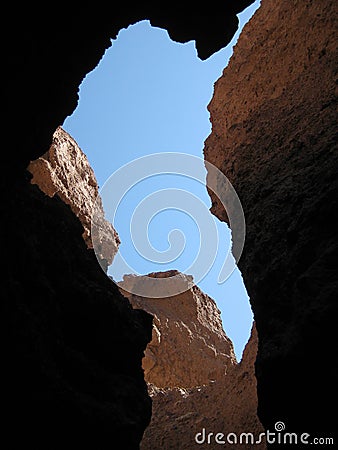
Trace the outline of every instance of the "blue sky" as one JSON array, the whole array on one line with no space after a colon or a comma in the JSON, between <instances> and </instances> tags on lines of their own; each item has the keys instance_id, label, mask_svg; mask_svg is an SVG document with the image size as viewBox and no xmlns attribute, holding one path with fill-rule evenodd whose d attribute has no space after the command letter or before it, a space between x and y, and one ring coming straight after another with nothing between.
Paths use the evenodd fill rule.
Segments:
<instances>
[{"instance_id":1,"label":"blue sky","mask_svg":"<svg viewBox=\"0 0 338 450\"><path fill-rule=\"evenodd\" d=\"M100 189L104 186L109 177L118 169L137 158L154 153L169 152L186 153L203 158L204 141L212 130L207 107L213 93L213 84L221 75L232 53L232 48L242 27L259 6L259 0L239 15L240 30L228 46L204 61L197 58L194 41L182 44L171 41L166 31L159 28L151 27L148 21L142 21L121 31L95 69L86 76L80 87L78 107L71 116L66 119L62 126L77 142L86 155L95 173ZM200 230L192 218L183 211L169 209L154 216L149 225L149 238L153 247L163 252L168 248L168 235L172 229L180 229L185 238L185 245L180 255L167 263L154 263L141 257L133 246L130 236L130 221L134 210L145 197L158 190L176 188L191 192L209 208L210 202L205 186L183 177L168 174L163 176L154 176L133 187L121 203L114 225L121 239L120 253L135 269L135 273L145 274L152 271L175 269L185 272L191 261L198 253L200 242ZM216 282L226 252L230 244L230 233L227 225L216 221L219 238L219 248L214 265L198 286L215 300L222 313L224 329L234 344L236 356L239 361L250 333L252 322L252 313L241 275L237 268L222 285ZM109 272L118 282L122 275L113 264Z\"/></svg>"}]
</instances>

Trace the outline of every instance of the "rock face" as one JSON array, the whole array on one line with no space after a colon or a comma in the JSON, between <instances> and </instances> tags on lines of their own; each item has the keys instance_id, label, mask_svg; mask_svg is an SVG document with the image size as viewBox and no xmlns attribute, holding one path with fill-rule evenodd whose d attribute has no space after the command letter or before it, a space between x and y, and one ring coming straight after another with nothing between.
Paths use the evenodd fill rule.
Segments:
<instances>
[{"instance_id":1,"label":"rock face","mask_svg":"<svg viewBox=\"0 0 338 450\"><path fill-rule=\"evenodd\" d=\"M88 249L82 237L83 227L68 205L57 196L50 198L35 185L24 183L7 189L11 202L6 204L6 212L15 222L15 230L7 220L3 225L4 234L10 241L10 247L3 270L2 302L3 314L2 330L4 347L2 354L2 376L3 380L2 405L5 411L4 430L14 448L19 448L26 442L34 443L39 450L47 446L54 449L66 446L109 449L114 441L124 442L124 448L137 449L144 430L150 420L151 406L141 365L147 343L151 340L152 317L142 311L134 310L101 268L92 250Z\"/></svg>"},{"instance_id":2,"label":"rock face","mask_svg":"<svg viewBox=\"0 0 338 450\"><path fill-rule=\"evenodd\" d=\"M165 277L171 277L179 274L187 286L187 290L175 296L164 298L150 298L140 297L129 293L122 289L121 291L130 301L134 308L141 309L153 315L153 328L152 339L146 349L143 364L146 381L158 387L192 387L207 384L212 380L218 379L227 373L236 362L232 342L226 335L223 329L219 311L214 300L205 294L195 285L190 288L188 277L176 271L149 274L154 278ZM125 287L142 283L144 277L125 276L123 282L118 284Z\"/></svg>"},{"instance_id":3,"label":"rock face","mask_svg":"<svg viewBox=\"0 0 338 450\"><path fill-rule=\"evenodd\" d=\"M257 436L263 431L257 417L257 400L253 366L257 344L255 331L240 366L236 361L232 343L223 330L220 314L215 302L194 285L192 277L173 271L152 273L146 277L127 275L119 285L121 293L128 298L135 311L144 314L149 313L153 317L152 338L146 348L142 362L144 374L153 403L152 420L142 441L142 449L155 449L160 442L163 448L177 447L187 448L199 447L194 437L199 430L196 426L206 429L211 427L224 433L237 432L239 436L242 431L249 430ZM80 220L84 230L82 237L87 247L92 248L90 226L98 189L95 177L86 157L69 135L60 126L54 134L53 144L47 153L29 165L29 170L33 177L31 182L38 185L51 199L55 194L68 205ZM101 203L101 230L106 230L102 242L107 242L105 255L111 256L117 249L116 240L109 240L111 236L117 236L110 223L105 220ZM164 278L172 280L176 287L180 285L181 293L166 298L158 298L161 288L157 282ZM144 278L153 280L152 298L138 296L129 292L143 292L146 286ZM115 292L116 287L112 282L111 293ZM265 448L264 442L257 448ZM185 436L182 441L181 432Z\"/></svg>"},{"instance_id":4,"label":"rock face","mask_svg":"<svg viewBox=\"0 0 338 450\"><path fill-rule=\"evenodd\" d=\"M196 38L198 54L204 59L229 42L238 24L236 14L253 1L235 1L206 4L200 2L187 9L164 2L147 5L140 3L133 9L126 3L114 4L111 11L106 4L96 2L73 9L59 2L54 10L40 5L8 3L6 13L11 18L2 52L5 120L2 141L1 204L4 218L1 222L4 261L2 292L2 376L3 439L14 447L59 448L72 442L79 446L94 442L92 448L111 448L121 437L124 449L137 449L141 434L150 418L150 407L141 369L141 358L152 328L146 316L132 310L109 281L82 240L83 227L73 213L57 196L49 198L31 183L26 171L27 165L49 149L54 131L77 106L79 85L86 74L93 70L119 30L142 19L149 19L154 26L165 27L173 39L182 42ZM221 164L238 191L245 207L248 231L245 249L240 265L251 299L259 337L257 364L259 415L266 426L277 420L285 420L288 428L325 436L336 426L330 402L336 385L335 304L338 281L337 262L337 165L334 136L336 125L333 78L337 57L334 53L336 13L334 0L279 2L262 0L262 6L236 48L237 61L242 49L247 55L236 69L239 76L252 64L251 87L257 84L257 95L265 99L250 112L249 103L257 96L246 80L247 96L234 81L213 119L215 129L218 115L219 150L205 152ZM231 120L225 105L234 106L236 97L239 105L248 101L247 138L240 134L241 122ZM261 66L270 72L266 84L261 84ZM269 89L277 85L285 89L279 97ZM231 127L239 141L225 137ZM293 67L297 67L297 76L292 75Z\"/></svg>"},{"instance_id":5,"label":"rock face","mask_svg":"<svg viewBox=\"0 0 338 450\"><path fill-rule=\"evenodd\" d=\"M265 431L260 422L257 415L257 402L256 379L254 373L254 365L257 349L257 334L254 324L251 336L244 350L241 362L232 366L228 373L209 384L188 389L178 388L160 389L152 385L148 388L152 396L153 406L152 419L144 434L141 444L141 450L179 449L188 450L203 448L214 450L221 448L248 449L256 448L261 450L266 449L266 439L262 436L260 441L259 435ZM223 433L224 437L222 439L226 445L215 442L216 433ZM208 433L213 433L209 445L207 441ZM249 437L240 437L242 433L252 433ZM205 439L203 444L203 434Z\"/></svg>"},{"instance_id":6,"label":"rock face","mask_svg":"<svg viewBox=\"0 0 338 450\"><path fill-rule=\"evenodd\" d=\"M242 32L229 64L215 85L214 94L209 106L213 131L204 144L205 159L220 168L233 184L241 200L246 218L247 230L245 248L239 264L251 301L259 336L259 346L256 367L259 402L259 415L265 427L273 430L275 421L283 420L288 430L332 436L335 426L331 412L331 391L336 375L335 325L337 289L337 232L338 168L336 95L337 49L337 3L331 0L282 2L262 0L261 6ZM210 191L213 203L212 212L222 220L226 220L226 215ZM326 368L314 363L313 358L317 354L327 364ZM306 407L310 398L311 408Z\"/></svg>"},{"instance_id":7,"label":"rock face","mask_svg":"<svg viewBox=\"0 0 338 450\"><path fill-rule=\"evenodd\" d=\"M75 141L62 127L58 127L54 133L51 147L45 154L29 164L28 169L33 175L31 182L38 185L43 192L52 197L56 194L66 203L70 205L71 209L80 220L84 228L83 237L88 248L93 248L91 232L93 228L98 234L95 238L95 242L100 244L100 250L97 254L103 266L110 266L120 243L118 235L111 224L105 218L101 199L98 195L98 187L95 175L86 156ZM96 226L92 228L91 223L94 210L96 215Z\"/></svg>"},{"instance_id":8,"label":"rock face","mask_svg":"<svg viewBox=\"0 0 338 450\"><path fill-rule=\"evenodd\" d=\"M152 292L154 298L140 297L129 292L143 292L148 286L142 276L127 275L119 285L121 293L128 298L135 310L142 310L153 316L152 340L147 345L142 362L144 373L153 402L152 421L142 441L142 449L155 449L159 442L162 448L174 448L178 445L183 448L198 447L194 434L199 432L195 421L203 429L213 428L217 433L217 428L225 433L234 432L240 433L248 429L257 436L263 431L257 417L257 403L253 364L257 345L257 338L255 332L250 342L250 353L246 350L241 365L237 364L232 343L223 330L220 314L215 302L194 285L192 278L173 270L168 272L151 273L145 278L154 280ZM67 204L80 220L84 230L82 237L88 248L92 248L91 233L91 222L98 191L95 177L86 157L69 134L59 127L54 134L52 146L46 154L31 163L28 168L33 177L31 182L38 185L50 198L56 195ZM117 249L117 235L109 222L105 220L101 201L101 227L106 259L110 262ZM172 280L176 287L180 284L181 293L170 297L158 298L161 288L156 281L164 278ZM183 444L180 432L185 436ZM264 443L258 448L266 448Z\"/></svg>"},{"instance_id":9,"label":"rock face","mask_svg":"<svg viewBox=\"0 0 338 450\"><path fill-rule=\"evenodd\" d=\"M257 416L257 394L254 367L257 350L257 332L254 324L249 341L244 351L242 361L238 364L235 357L232 343L223 330L220 314L215 302L195 285L191 286L192 278L173 270L166 272L153 273L146 275L155 279L169 277L176 280L179 275L186 286L186 291L174 296L163 298L147 298L128 293L121 286L130 291L142 290L145 276L125 276L123 281L119 283L121 292L128 297L134 308L143 310L153 315L153 337L147 347L143 361L145 376L153 403L151 423L146 430L141 443L141 450L180 449L190 450L202 446L195 439L196 434L202 432L223 433L225 437L230 433L235 433L238 438L238 443L232 442L231 448L252 448L251 441L239 441L240 433L252 433L254 441L259 440L259 434L265 432ZM254 446L260 449L266 449L265 437ZM207 447L213 449L220 448L214 440Z\"/></svg>"},{"instance_id":10,"label":"rock face","mask_svg":"<svg viewBox=\"0 0 338 450\"><path fill-rule=\"evenodd\" d=\"M2 56L4 85L3 100L5 115L2 139L0 190L4 218L1 222L2 248L5 264L1 286L3 347L2 352L2 438L14 448L33 447L37 450L49 448L77 447L137 449L143 432L150 419L151 407L141 367L143 352L151 335L151 325L149 316L132 308L107 279L91 250L87 249L82 237L83 227L70 208L56 196L50 198L30 182L26 169L29 163L43 155L51 146L55 130L77 106L79 86L86 74L95 68L120 29L143 19L149 19L153 25L167 28L172 38L181 42L197 39L198 54L204 59L230 41L238 25L236 14L252 2L234 0L222 5L222 15L216 7L206 17L204 4L196 3L194 11L163 2L150 5L138 4L134 8L125 2L110 4L99 2L72 7L60 1L55 8L31 4L8 4L6 12L11 24L6 33Z\"/></svg>"}]
</instances>

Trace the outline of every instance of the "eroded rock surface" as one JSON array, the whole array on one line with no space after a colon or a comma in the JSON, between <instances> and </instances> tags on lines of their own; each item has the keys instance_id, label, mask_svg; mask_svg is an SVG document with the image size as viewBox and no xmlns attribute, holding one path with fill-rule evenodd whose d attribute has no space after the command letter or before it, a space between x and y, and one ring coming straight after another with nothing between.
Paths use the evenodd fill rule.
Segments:
<instances>
[{"instance_id":1,"label":"eroded rock surface","mask_svg":"<svg viewBox=\"0 0 338 450\"><path fill-rule=\"evenodd\" d=\"M76 447L137 449L142 432L149 420L150 406L141 370L141 359L151 325L139 319L140 313L135 314L117 292L109 293L111 283L106 284L106 277L92 252L87 249L82 239L83 227L68 207L56 196L49 198L31 183L26 171L28 164L49 150L56 129L77 106L79 86L85 76L97 65L119 30L142 19L150 19L154 25L166 27L173 38L183 42L198 38L198 53L206 57L230 41L238 25L236 14L252 0L223 4L224 20L216 10L205 19L205 5L196 3L194 11L176 7L171 3L136 4L133 8L128 3L110 4L99 2L77 6L59 2L55 8L31 4L7 4L6 16L11 24L6 31L2 57L4 85L3 100L5 113L2 147L1 203L4 213L2 228L2 250L5 261L2 286L3 326L2 376L3 442L10 442L13 448L58 449L68 445Z\"/></svg>"},{"instance_id":2,"label":"eroded rock surface","mask_svg":"<svg viewBox=\"0 0 338 450\"><path fill-rule=\"evenodd\" d=\"M335 406L331 401L331 391L336 375L335 325L337 308L338 188L337 113L336 109L337 37L337 3L331 0L280 2L262 0L261 6L243 30L229 64L215 85L214 94L209 106L213 131L205 142L204 157L224 172L235 188L242 202L247 226L246 243L239 264L251 301L259 336L259 347L256 368L259 402L259 415L265 427L273 430L275 421L282 420L289 431L304 431L331 436L336 426L330 411ZM212 212L222 220L227 220L226 214L210 191L213 203ZM318 355L327 367L314 363L314 355Z\"/></svg>"},{"instance_id":3,"label":"eroded rock surface","mask_svg":"<svg viewBox=\"0 0 338 450\"><path fill-rule=\"evenodd\" d=\"M252 2L235 0L221 5L199 3L185 10L170 3L139 4L135 10L128 4L110 5L94 2L74 9L60 4L55 10L40 5L7 3L6 17L11 17L3 50L4 108L6 112L2 145L1 203L4 214L2 222L2 250L5 260L2 285L3 327L2 376L3 440L19 448L30 446L36 449L61 448L72 441L78 446L87 444L91 435L94 448L99 446L98 439L109 438L105 448L112 449L119 429L125 438L123 448L136 449L150 413L148 398L144 393L143 375L139 372L148 326L121 304L119 294L109 295L103 281L106 277L82 241L83 228L76 217L57 197L49 198L31 184L25 173L29 161L36 159L49 149L54 131L77 106L78 88L85 75L94 69L120 29L147 17L154 26L167 27L172 38L182 42L197 38L198 54L205 58L230 41L238 22L234 14ZM247 142L224 141L213 157L219 152L221 165L233 164L240 175L236 181L230 170L226 172L243 198L248 226L247 243L241 266L256 318L260 340L257 367L260 413L265 425L284 418L290 432L298 425L302 432L313 430L324 435L336 425L330 402L336 385L335 358L335 338L336 314L333 308L337 290L337 189L333 148L336 123L333 80L337 58L333 53L336 40L333 30L337 21L333 0L269 2L262 0L262 8L246 39L244 33L240 44L247 54L240 67L254 67L251 77L263 67L270 72L260 90L266 101L250 112ZM254 88L246 95L238 85L236 91L228 91L221 109L231 102L251 101L256 95ZM270 101L264 93L272 80L278 81L280 71L287 77L279 80L286 93ZM102 368L115 361L106 380L114 378L114 386L102 383ZM226 112L219 115L219 130L230 132ZM302 62L304 70L290 84L288 73ZM110 386L115 393L108 407L106 399ZM236 144L236 156L228 154L228 148ZM102 333L110 327L114 322L114 335ZM241 131L237 120L232 122L233 130Z\"/></svg>"},{"instance_id":4,"label":"eroded rock surface","mask_svg":"<svg viewBox=\"0 0 338 450\"><path fill-rule=\"evenodd\" d=\"M257 402L256 379L254 373L254 365L257 349L257 334L254 324L251 336L244 350L241 362L231 367L227 374L220 377L212 383L187 389L181 388L174 388L160 389L153 385L149 385L149 391L152 397L153 405L152 419L144 434L141 444L141 450L179 449L181 450L230 448L239 450L256 448L262 450L266 449L266 439L262 436L260 441L260 434L265 431L257 416ZM224 444L216 443L215 438L217 433L223 433L223 437L219 438ZM207 436L213 432L209 445ZM244 436L240 437L242 433L248 433L248 437Z\"/></svg>"},{"instance_id":5,"label":"eroded rock surface","mask_svg":"<svg viewBox=\"0 0 338 450\"><path fill-rule=\"evenodd\" d=\"M1 291L3 317L1 330L3 335L2 370L2 407L5 413L3 433L11 439L6 441L11 448L22 448L25 441L38 449L72 447L111 449L118 441L127 449L137 449L144 430L150 420L151 406L141 365L146 344L151 340L152 317L143 311L134 310L101 268L92 250L88 249L82 237L83 227L70 208L58 196L50 197L42 193L38 186L26 183L9 187L7 191L10 201L6 205L6 213L14 220L15 230L7 220L3 225L10 247L3 270L4 283Z\"/></svg>"},{"instance_id":6,"label":"eroded rock surface","mask_svg":"<svg viewBox=\"0 0 338 450\"><path fill-rule=\"evenodd\" d=\"M122 287L121 291L130 301L134 308L141 309L153 315L153 335L151 343L147 346L143 363L146 381L158 387L190 387L202 385L225 375L236 362L233 345L223 330L219 309L213 299L206 295L196 285L190 286L191 278L176 271L148 274L155 279L166 277L171 277L179 275L186 286L186 291L174 296L162 298L145 298L127 292L122 288L137 289L139 284L145 283L142 276L125 276L123 282L117 284Z\"/></svg>"},{"instance_id":7,"label":"eroded rock surface","mask_svg":"<svg viewBox=\"0 0 338 450\"><path fill-rule=\"evenodd\" d=\"M161 286L156 281L165 278L171 278L177 282L178 276L186 287L186 291L170 297L158 298L146 298L124 291L121 286L135 292L142 289L146 277L127 275L119 285L124 295L128 297L134 308L143 310L153 315L153 337L147 347L143 361L145 376L153 403L151 423L146 430L141 443L141 450L179 449L186 450L201 448L217 449L221 445L212 440L208 445L207 436L203 446L195 440L197 433L215 434L222 432L226 440L229 433L236 433L237 442L225 441L231 448L252 448L252 442L240 441L240 433L252 433L254 442L259 441L259 436L264 430L257 416L257 394L254 367L258 342L255 324L253 326L251 336L245 348L241 362L237 363L233 349L233 344L224 331L218 307L214 301L193 284L192 277L173 270L166 272L151 273L146 276L154 279L154 286L158 286L158 294L162 293ZM265 437L254 446L260 449L266 449ZM196 438L203 439L203 435Z\"/></svg>"},{"instance_id":8,"label":"eroded rock surface","mask_svg":"<svg viewBox=\"0 0 338 450\"><path fill-rule=\"evenodd\" d=\"M223 329L219 310L215 302L195 285L192 277L173 270L166 272L150 273L147 277L128 275L119 284L120 292L128 298L135 311L145 315L144 320L152 319L152 338L146 347L142 361L144 375L152 401L152 421L142 441L142 449L164 448L193 448L199 445L195 440L195 433L220 429L225 434L231 432L239 434L247 429L257 437L262 430L256 414L257 404L253 365L257 342L255 333L250 342L251 354L249 367L246 361L248 356L238 365L234 354L233 345ZM62 199L80 219L84 229L82 237L87 247L92 248L90 225L94 209L92 204L97 200L98 190L95 177L86 157L69 134L59 127L54 134L53 144L47 154L30 164L29 169L33 175L32 183L38 185L49 197ZM159 282L170 279L169 293L173 288L181 293L163 298L163 287ZM101 202L102 222L109 238L114 228L105 220ZM153 298L133 294L128 291L141 293L147 291L152 292ZM111 283L110 294L114 294L116 287L107 276L104 284ZM150 290L145 280L152 282ZM184 440L179 435L185 430ZM127 301L121 297L121 303ZM105 320L109 319L108 311ZM265 448L263 444L257 448Z\"/></svg>"},{"instance_id":9,"label":"eroded rock surface","mask_svg":"<svg viewBox=\"0 0 338 450\"><path fill-rule=\"evenodd\" d=\"M2 55L4 85L3 100L5 115L2 149L1 203L5 219L1 221L2 251L5 261L1 286L3 347L2 356L2 439L14 448L59 449L65 447L137 449L143 432L150 419L150 403L141 369L141 359L152 328L146 314L132 310L104 274L92 251L88 250L82 238L83 228L71 209L56 196L50 198L30 182L26 169L29 163L43 155L50 148L55 130L77 106L79 86L85 76L97 65L119 30L142 19L150 19L154 26L166 27L173 39L183 42L196 38L198 53L205 58L230 41L239 24L236 16L251 0L226 2L223 6L223 15L214 9L205 19L205 4L196 4L194 9L177 7L171 3L136 4L133 8L128 3L110 4L97 2L79 7L60 2L53 8L30 3L18 5L14 3L7 4L6 18L10 19Z\"/></svg>"},{"instance_id":10,"label":"eroded rock surface","mask_svg":"<svg viewBox=\"0 0 338 450\"><path fill-rule=\"evenodd\" d=\"M118 235L112 224L105 219L101 198L98 194L98 187L96 178L87 158L76 142L62 127L58 127L54 133L51 147L45 154L29 164L28 169L33 175L31 182L38 185L41 190L51 197L58 195L65 203L70 205L71 209L80 220L84 228L83 237L88 248L93 248L93 239L96 246L96 255L100 260L103 267L111 264L120 243ZM92 219L95 211L95 226L92 227ZM91 236L93 231L95 235Z\"/></svg>"}]
</instances>

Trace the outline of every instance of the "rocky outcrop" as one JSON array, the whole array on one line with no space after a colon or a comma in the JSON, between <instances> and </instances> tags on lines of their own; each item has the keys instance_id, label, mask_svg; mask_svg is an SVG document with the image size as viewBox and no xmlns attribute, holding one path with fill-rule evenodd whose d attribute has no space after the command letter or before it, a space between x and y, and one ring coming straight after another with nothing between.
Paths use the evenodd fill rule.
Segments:
<instances>
[{"instance_id":1,"label":"rocky outcrop","mask_svg":"<svg viewBox=\"0 0 338 450\"><path fill-rule=\"evenodd\" d=\"M178 295L162 298L147 298L128 293L125 289L134 290L137 285L144 283L144 276L125 276L123 282L118 283L124 296L129 299L134 308L141 309L149 313L154 317L152 339L147 347L143 361L146 381L158 387L191 387L209 383L213 380L219 379L229 371L236 361L232 342L226 335L223 329L219 310L214 300L205 294L195 285L190 288L191 278L176 271L151 273L147 277L157 278L180 276L186 285L186 290Z\"/></svg>"},{"instance_id":2,"label":"rocky outcrop","mask_svg":"<svg viewBox=\"0 0 338 450\"><path fill-rule=\"evenodd\" d=\"M99 194L96 178L87 158L76 142L61 126L54 132L52 146L45 154L29 164L28 169L33 176L31 182L38 185L43 192L51 197L57 194L65 203L70 205L71 209L80 220L84 228L83 237L88 248L93 248L93 238L97 247L96 255L100 260L103 267L111 264L120 243L118 235L112 224L105 219L101 198ZM92 218L95 210L96 227L92 227ZM98 234L92 236L92 229Z\"/></svg>"},{"instance_id":3,"label":"rocky outcrop","mask_svg":"<svg viewBox=\"0 0 338 450\"><path fill-rule=\"evenodd\" d=\"M149 399L145 394L141 368L142 345L146 346L148 324L131 310L115 291L109 295L106 277L81 239L83 229L76 217L58 198L45 196L26 176L26 166L49 150L54 131L77 106L79 85L87 73L94 69L120 29L147 17L154 26L166 27L173 39L182 42L196 38L198 54L204 59L229 41L238 23L235 15L252 1L235 1L218 4L200 2L187 9L164 2L132 7L126 3L112 4L113 11L99 2L72 8L59 2L54 10L40 5L7 3L6 15L10 20L2 53L5 117L2 138L1 204L4 218L1 222L4 262L2 289L3 350L2 355L2 439L18 449L31 445L36 449L59 448L73 441L78 447L96 439L92 447L110 448L124 435L123 448L136 448L150 413ZM226 172L238 191L245 207L248 230L246 245L240 264L251 299L259 336L257 371L260 416L265 425L284 419L290 431L298 427L302 431L326 435L336 426L330 401L336 385L335 333L336 315L334 305L337 289L337 192L333 135L336 130L333 77L336 12L333 0L275 2L262 0L262 7L242 37L235 55L247 50L240 69L254 65L257 85L263 75L258 67L265 67L270 74L257 92L266 100L248 116L247 139L218 148L220 165L234 164ZM235 82L236 92L229 90L223 106L256 98L256 91L243 92ZM285 88L283 94L275 98L265 90L274 85L273 79ZM219 113L219 131L231 129L226 123L229 114ZM300 64L304 65L297 78L284 74ZM231 123L237 134L241 129L241 121ZM236 157L227 152L236 144ZM230 144L221 133L219 142Z\"/></svg>"},{"instance_id":4,"label":"rocky outcrop","mask_svg":"<svg viewBox=\"0 0 338 450\"><path fill-rule=\"evenodd\" d=\"M248 427L257 437L262 430L256 414L257 404L253 365L254 357L246 351L242 363L238 365L235 357L232 343L223 330L220 313L215 302L194 284L192 277L173 271L153 273L143 276L126 275L119 285L121 293L127 297L135 310L142 310L153 316L152 339L147 345L142 362L144 374L153 403L152 421L142 442L142 449L155 449L159 441L164 448L168 445L190 448L198 446L192 433L198 433L195 421L204 429L219 427L224 433L241 433ZM47 154L28 165L33 177L31 182L38 185L50 198L56 195L67 204L80 220L85 231L82 236L87 247L91 248L90 226L98 191L95 177L86 157L69 134L59 127L54 134L53 144ZM180 293L162 298L162 286L158 281L170 279ZM105 242L112 243L108 240L114 231L110 223L105 220L101 202L102 229L106 229ZM154 297L144 297L131 293L147 291L149 279L153 281L151 292ZM255 333L250 342L251 353L255 353L257 341ZM182 433L184 427L192 432L185 433L184 444L178 433ZM116 286L112 283L112 293ZM221 392L228 392L225 397Z\"/></svg>"},{"instance_id":5,"label":"rocky outcrop","mask_svg":"<svg viewBox=\"0 0 338 450\"><path fill-rule=\"evenodd\" d=\"M198 52L203 59L230 41L238 24L236 14L252 1L236 1L222 5L224 15L215 10L206 17L204 4L198 2L193 8L177 8L170 2L131 5L123 2L108 5L102 2L69 6L60 2L53 8L26 3L19 6L13 3L7 5L6 16L9 20L2 55L4 92L2 101L5 114L3 122L0 188L2 209L5 219L1 221L2 251L4 262L2 288L2 373L3 377L1 401L2 413L2 439L14 448L33 447L37 450L62 448L66 445L76 447L137 449L143 432L150 419L150 404L141 368L141 361L151 328L147 315L131 308L106 277L91 250L87 249L82 239L83 227L67 205L57 196L50 198L30 182L26 169L29 163L43 155L52 145L53 133L76 108L79 86L86 74L95 68L120 29L143 19L150 19L154 26L166 27L173 39L183 42L196 38Z\"/></svg>"},{"instance_id":6,"label":"rocky outcrop","mask_svg":"<svg viewBox=\"0 0 338 450\"><path fill-rule=\"evenodd\" d=\"M220 168L233 184L241 200L246 218L247 232L244 251L239 263L254 312L259 338L259 347L256 365L259 402L259 415L265 427L273 430L275 421L284 420L287 430L332 436L335 425L330 410L335 406L331 401L331 390L336 376L335 325L337 287L337 206L338 192L337 177L338 157L336 133L337 9L336 2L330 0L281 2L262 0L261 6L242 32L229 64L215 85L213 98L209 106L213 131L204 144L205 159ZM223 221L227 217L211 191L212 212ZM319 355L325 366L314 363L314 355Z\"/></svg>"},{"instance_id":7,"label":"rocky outcrop","mask_svg":"<svg viewBox=\"0 0 338 450\"><path fill-rule=\"evenodd\" d=\"M203 439L203 433L222 433L225 437L232 432L236 435L237 443L229 436L228 447L232 441L231 448L252 448L251 441L240 441L240 433L251 433L255 442L264 431L257 415L257 394L254 367L258 344L255 324L240 363L236 361L231 340L226 335L223 329L219 310L215 302L192 283L192 278L174 270L139 276L127 275L119 285L122 293L127 296L135 309L142 309L154 316L152 341L148 344L143 361L145 377L152 400L152 419L144 434L141 444L141 450L173 449L177 448L189 450L202 447L195 439L197 434L202 433L196 440ZM131 293L141 291L146 278L153 278L158 290L161 290L161 285L155 281L165 278L171 278L176 281L179 276L187 289L179 294L168 297L145 298ZM254 446L260 449L266 449L265 437ZM220 448L214 439L207 446L211 449Z\"/></svg>"},{"instance_id":8,"label":"rocky outcrop","mask_svg":"<svg viewBox=\"0 0 338 450\"><path fill-rule=\"evenodd\" d=\"M188 389L180 388L173 388L161 389L151 385L149 389L153 403L152 419L144 434L141 444L141 450L150 450L171 449L190 450L204 448L215 450L220 448L247 449L257 448L261 450L266 449L266 437L259 434L266 432L257 417L257 402L256 379L254 373L254 365L257 349L257 334L254 324L251 336L244 350L242 359L240 363L232 366L227 374L208 384ZM215 439L216 433L222 433L224 437L217 437L224 443L220 445ZM212 433L209 445L207 436ZM247 433L248 437L241 435L243 433Z\"/></svg>"}]
</instances>

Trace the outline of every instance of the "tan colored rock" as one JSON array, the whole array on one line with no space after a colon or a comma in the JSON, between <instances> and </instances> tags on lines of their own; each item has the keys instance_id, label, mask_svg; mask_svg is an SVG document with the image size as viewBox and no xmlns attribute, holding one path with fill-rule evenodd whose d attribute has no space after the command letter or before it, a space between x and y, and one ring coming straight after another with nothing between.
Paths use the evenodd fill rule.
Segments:
<instances>
[{"instance_id":1,"label":"tan colored rock","mask_svg":"<svg viewBox=\"0 0 338 450\"><path fill-rule=\"evenodd\" d=\"M256 381L254 373L254 365L257 349L257 335L255 325L253 325L251 336L245 348L241 362L233 366L228 374L207 385L187 389L179 388L171 388L161 389L150 384L149 390L153 403L153 409L151 422L144 434L141 444L141 450L166 450L171 449L190 450L204 448L215 450L220 448L247 449L256 448L260 450L266 449L266 440L264 435L258 444L260 434L265 432L257 416L257 404ZM205 439L204 446L196 442L195 438L197 433L203 433L205 429ZM224 433L225 446L215 442L216 433ZM207 444L207 437L209 433L214 433L210 438L210 444ZM241 433L250 433L250 435L241 437ZM200 442L204 435L199 435ZM231 446L227 439L232 440Z\"/></svg>"},{"instance_id":2,"label":"tan colored rock","mask_svg":"<svg viewBox=\"0 0 338 450\"><path fill-rule=\"evenodd\" d=\"M101 242L101 247L97 249L97 254L106 266L110 265L118 249L120 242L118 235L111 224L105 218L101 200L98 196L98 184L93 170L90 165L86 156L75 141L62 127L58 127L54 133L51 147L44 155L30 163L28 169L33 176L31 182L38 185L40 189L50 197L57 195L67 204L69 204L72 210L80 220L84 228L83 237L89 249L93 248L91 232L91 220L95 209L98 227L94 227L98 234L95 238L96 242Z\"/></svg>"},{"instance_id":3,"label":"tan colored rock","mask_svg":"<svg viewBox=\"0 0 338 450\"><path fill-rule=\"evenodd\" d=\"M128 275L119 284L120 291L128 298L135 309L141 309L153 315L152 341L147 346L142 363L150 395L154 398L152 420L146 431L141 446L142 450L162 448L175 448L189 449L200 446L194 440L196 434L204 429L208 432L236 433L251 432L258 436L262 429L256 414L257 403L254 364L257 341L255 331L239 365L236 360L232 343L224 331L219 310L215 302L194 285L193 278L174 270L166 272L150 273L147 277ZM84 239L91 248L91 219L98 190L96 179L87 159L76 143L61 127L54 133L53 145L45 155L30 164L29 169L33 175L32 183L38 184L41 190L51 197L57 194L64 202L69 204L84 226ZM102 240L105 260L111 260L119 241L111 225L105 220L102 208ZM158 282L163 279L170 280L168 292L177 287L180 293L162 298L155 295L163 296L162 286ZM142 292L149 287L144 280L152 281L149 298L129 292ZM111 236L116 240L110 241Z\"/></svg>"},{"instance_id":4,"label":"tan colored rock","mask_svg":"<svg viewBox=\"0 0 338 450\"><path fill-rule=\"evenodd\" d=\"M236 433L237 444L227 444L230 448L249 449L253 447L251 440L258 441L260 435L264 430L257 416L257 394L254 364L256 357L258 341L255 323L252 329L251 336L245 348L241 362L237 363L231 341L224 332L219 310L215 302L194 285L191 277L174 270L166 272L152 273L146 276L155 279L151 290L156 295L156 281L170 276L175 282L185 283L186 291L168 298L147 298L130 293L130 291L141 291L145 284L145 276L126 275L123 281L119 283L121 292L128 297L134 308L142 309L153 315L153 332L151 341L146 348L143 366L148 387L153 402L151 422L144 434L141 444L141 450L164 450L171 449L190 450L202 447L195 439L197 433L222 433L226 436L230 433ZM266 449L265 436L259 443L253 445L258 449ZM221 446L212 439L206 448L217 449ZM250 433L249 442L239 440L241 433Z\"/></svg>"},{"instance_id":5,"label":"tan colored rock","mask_svg":"<svg viewBox=\"0 0 338 450\"><path fill-rule=\"evenodd\" d=\"M146 381L160 387L181 387L185 388L207 384L225 375L236 363L236 359L232 343L223 330L219 309L213 299L206 295L196 286L191 283L192 278L174 271L149 274L156 282L156 278L175 277L179 275L182 282L186 283L186 291L168 298L147 298L134 295L122 289L123 286L132 290L132 286L144 283L144 277L130 276L125 276L124 281L119 283L122 292L130 301L134 308L142 309L154 316L153 325L153 337L145 352L143 363Z\"/></svg>"}]
</instances>

